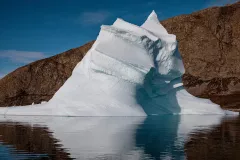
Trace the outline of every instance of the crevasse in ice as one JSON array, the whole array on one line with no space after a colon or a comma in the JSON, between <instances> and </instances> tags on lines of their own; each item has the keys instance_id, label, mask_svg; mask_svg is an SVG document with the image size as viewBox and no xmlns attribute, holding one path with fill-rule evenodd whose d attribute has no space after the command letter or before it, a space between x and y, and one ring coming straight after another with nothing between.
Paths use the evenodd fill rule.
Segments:
<instances>
[{"instance_id":1,"label":"crevasse in ice","mask_svg":"<svg viewBox=\"0 0 240 160\"><path fill-rule=\"evenodd\" d=\"M56 93L48 103L26 107L22 107L0 108L0 114L11 115L44 115L67 116L139 116L169 114L235 114L232 112L223 110L217 105L208 100L197 98L187 93L183 86L181 77L185 71L182 60L177 48L177 43L176 36L172 34L168 34L167 30L160 24L155 12L153 11L145 22L141 27L128 23L121 19L117 19L112 26L103 25L95 43L83 59L74 69L72 75L60 89Z\"/></svg>"}]
</instances>

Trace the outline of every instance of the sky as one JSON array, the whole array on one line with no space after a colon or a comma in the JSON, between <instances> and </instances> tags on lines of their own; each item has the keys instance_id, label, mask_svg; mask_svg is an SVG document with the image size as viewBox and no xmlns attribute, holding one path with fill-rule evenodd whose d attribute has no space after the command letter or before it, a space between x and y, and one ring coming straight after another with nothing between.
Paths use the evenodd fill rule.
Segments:
<instances>
[{"instance_id":1,"label":"sky","mask_svg":"<svg viewBox=\"0 0 240 160\"><path fill-rule=\"evenodd\" d=\"M171 17L184 14L188 14L202 9L214 6L221 6L235 2L238 0L0 0L0 78L19 67L40 59L49 57L73 48L78 47L92 40L96 39L102 24L111 25L117 18L121 18L131 23L141 25L153 9L157 13L160 20L164 20Z\"/></svg>"}]
</instances>

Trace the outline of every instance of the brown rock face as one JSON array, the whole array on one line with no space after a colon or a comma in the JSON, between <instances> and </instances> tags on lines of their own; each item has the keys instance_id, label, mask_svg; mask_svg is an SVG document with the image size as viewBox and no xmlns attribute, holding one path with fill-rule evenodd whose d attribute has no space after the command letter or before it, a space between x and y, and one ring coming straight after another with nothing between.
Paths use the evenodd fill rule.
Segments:
<instances>
[{"instance_id":1,"label":"brown rock face","mask_svg":"<svg viewBox=\"0 0 240 160\"><path fill-rule=\"evenodd\" d=\"M35 103L40 103L43 101L48 101L55 93L64 83L71 75L72 71L78 62L83 58L85 54L92 46L93 42L90 42L83 46L78 48L73 49L52 57L34 62L30 64L20 68L16 70L0 80L0 106L28 105Z\"/></svg>"},{"instance_id":2,"label":"brown rock face","mask_svg":"<svg viewBox=\"0 0 240 160\"><path fill-rule=\"evenodd\" d=\"M226 108L231 109L240 109L240 22L240 2L231 5L222 7L215 7L207 9L187 15L179 16L160 22L167 28L168 32L176 35L179 43L179 50L183 58L183 61L186 69L186 73L183 77L183 81L186 88L193 95L201 97L208 98ZM50 58L38 61L18 69L0 80L0 106L26 105L43 101L48 101L53 95L64 83L71 74L74 67L82 58L91 46L93 41L81 47L74 49L68 51Z\"/></svg>"},{"instance_id":3,"label":"brown rock face","mask_svg":"<svg viewBox=\"0 0 240 160\"><path fill-rule=\"evenodd\" d=\"M206 98L209 98L216 103L220 104L224 107L230 109L240 108L240 34L240 2L231 5L222 7L215 7L207 9L188 15L184 15L176 17L163 21L162 24L167 28L168 32L172 33L176 35L179 43L179 50L183 59L186 73L183 77L183 81L186 88L193 95Z\"/></svg>"}]
</instances>

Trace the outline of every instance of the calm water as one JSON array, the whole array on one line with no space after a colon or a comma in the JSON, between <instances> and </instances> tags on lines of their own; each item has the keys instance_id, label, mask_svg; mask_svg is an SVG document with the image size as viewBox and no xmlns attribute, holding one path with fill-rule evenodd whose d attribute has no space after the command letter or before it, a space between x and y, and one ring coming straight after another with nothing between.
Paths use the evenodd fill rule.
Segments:
<instances>
[{"instance_id":1,"label":"calm water","mask_svg":"<svg viewBox=\"0 0 240 160\"><path fill-rule=\"evenodd\" d=\"M212 115L210 116L165 116L154 116L146 118L142 117L84 117L78 118L64 117L0 117L0 160L17 159L78 159L82 160L87 159L94 160L102 159L125 160L145 160L158 159L169 160L173 159L212 160L218 159L225 160L240 160L240 117L225 117Z\"/></svg>"}]
</instances>

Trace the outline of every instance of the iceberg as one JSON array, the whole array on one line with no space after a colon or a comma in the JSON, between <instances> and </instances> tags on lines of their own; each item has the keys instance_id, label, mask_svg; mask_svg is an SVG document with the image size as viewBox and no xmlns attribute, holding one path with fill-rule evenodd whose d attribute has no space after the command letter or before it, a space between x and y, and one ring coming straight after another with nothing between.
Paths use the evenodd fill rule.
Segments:
<instances>
[{"instance_id":1,"label":"iceberg","mask_svg":"<svg viewBox=\"0 0 240 160\"><path fill-rule=\"evenodd\" d=\"M212 103L210 100L198 98L191 95L184 89L181 77L185 71L182 60L177 48L177 43L176 36L168 33L166 29L161 25L155 12L153 11L141 27L127 22L121 19L117 19L113 25L102 25L101 29L96 41L81 62L79 62L73 71L72 75L56 93L51 100L47 103L26 107L18 107L0 108L0 114L9 115L40 115L63 116L145 116L150 115L173 114L239 114L229 111L222 110L220 106Z\"/></svg>"}]
</instances>

